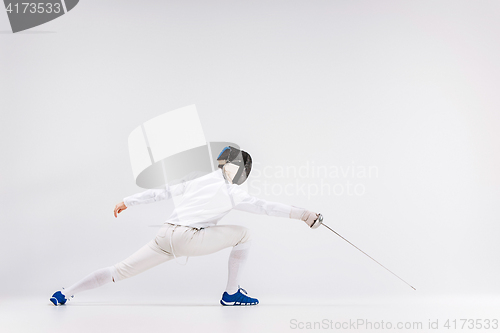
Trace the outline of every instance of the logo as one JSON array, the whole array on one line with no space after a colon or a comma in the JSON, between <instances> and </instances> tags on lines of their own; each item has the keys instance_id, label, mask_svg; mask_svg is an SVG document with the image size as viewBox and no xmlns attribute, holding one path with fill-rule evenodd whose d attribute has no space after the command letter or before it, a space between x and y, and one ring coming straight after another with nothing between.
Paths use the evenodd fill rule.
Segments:
<instances>
[{"instance_id":1,"label":"logo","mask_svg":"<svg viewBox=\"0 0 500 333\"><path fill-rule=\"evenodd\" d=\"M13 33L14 33L38 26L55 19L65 14L74 8L80 0L61 0L57 1L53 0L40 1L20 0L4 0L5 6Z\"/></svg>"},{"instance_id":2,"label":"logo","mask_svg":"<svg viewBox=\"0 0 500 333\"><path fill-rule=\"evenodd\" d=\"M218 163L216 159L225 146L240 147L233 142L210 142L206 140L199 116L195 105L190 105L163 114L149 120L136 128L129 134L128 142L130 159L134 177L138 186L147 189L158 188L165 184L174 185L199 178L218 169Z\"/></svg>"}]
</instances>

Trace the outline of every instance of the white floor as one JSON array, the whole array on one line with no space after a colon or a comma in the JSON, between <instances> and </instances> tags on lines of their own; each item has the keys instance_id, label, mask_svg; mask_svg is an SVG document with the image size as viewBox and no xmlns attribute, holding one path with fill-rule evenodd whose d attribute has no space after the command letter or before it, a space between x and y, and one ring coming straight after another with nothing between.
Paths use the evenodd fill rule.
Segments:
<instances>
[{"instance_id":1,"label":"white floor","mask_svg":"<svg viewBox=\"0 0 500 333\"><path fill-rule=\"evenodd\" d=\"M274 304L263 304L253 307L223 307L217 304L126 303L83 302L75 300L64 306L55 307L44 300L36 299L2 299L0 305L0 332L6 332L198 332L284 332L307 331L351 331L362 332L366 331L421 332L482 332L499 331L500 327L493 329L494 322L490 322L490 328L486 329L487 320L500 319L500 302L494 298L482 299L472 298L431 298L408 301L388 300L382 301L342 302L320 305ZM439 329L429 329L429 322L435 323L437 319ZM468 321L464 323L461 319L481 319L472 323ZM407 325L407 329L398 329L395 325ZM443 326L449 318L450 330ZM371 330L367 325L371 324Z\"/></svg>"}]
</instances>

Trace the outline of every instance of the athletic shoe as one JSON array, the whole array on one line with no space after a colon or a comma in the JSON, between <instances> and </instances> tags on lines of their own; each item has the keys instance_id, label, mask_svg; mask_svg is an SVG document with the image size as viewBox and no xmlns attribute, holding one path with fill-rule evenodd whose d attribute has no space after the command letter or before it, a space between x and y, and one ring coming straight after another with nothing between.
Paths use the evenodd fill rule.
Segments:
<instances>
[{"instance_id":1,"label":"athletic shoe","mask_svg":"<svg viewBox=\"0 0 500 333\"><path fill-rule=\"evenodd\" d=\"M243 289L239 287L238 291L234 294L230 295L226 292L223 293L222 298L220 302L223 306L244 306L255 305L259 304L259 303L258 299L246 296L247 292Z\"/></svg>"},{"instance_id":2,"label":"athletic shoe","mask_svg":"<svg viewBox=\"0 0 500 333\"><path fill-rule=\"evenodd\" d=\"M67 299L66 296L60 291L56 291L49 300L56 306L60 305L64 305L69 299L69 296Z\"/></svg>"}]
</instances>

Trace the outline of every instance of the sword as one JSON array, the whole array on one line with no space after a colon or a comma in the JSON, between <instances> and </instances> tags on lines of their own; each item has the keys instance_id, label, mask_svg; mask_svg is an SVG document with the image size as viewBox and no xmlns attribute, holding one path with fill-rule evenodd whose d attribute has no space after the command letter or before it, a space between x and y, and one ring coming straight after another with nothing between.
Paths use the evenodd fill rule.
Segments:
<instances>
[{"instance_id":1,"label":"sword","mask_svg":"<svg viewBox=\"0 0 500 333\"><path fill-rule=\"evenodd\" d=\"M341 238L361 252L378 264L385 269L402 281L413 289L417 290L407 282L397 275L384 266L376 260L363 251L331 228L330 227L323 223L323 217L321 213L318 213L318 217L313 223L311 227L313 229L317 228L321 225L325 226L327 228Z\"/></svg>"}]
</instances>

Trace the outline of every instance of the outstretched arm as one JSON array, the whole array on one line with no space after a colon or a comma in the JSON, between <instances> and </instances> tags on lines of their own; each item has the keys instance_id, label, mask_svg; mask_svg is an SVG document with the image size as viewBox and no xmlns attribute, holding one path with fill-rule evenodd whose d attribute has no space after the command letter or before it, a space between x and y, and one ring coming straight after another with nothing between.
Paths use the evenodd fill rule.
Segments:
<instances>
[{"instance_id":1,"label":"outstretched arm","mask_svg":"<svg viewBox=\"0 0 500 333\"><path fill-rule=\"evenodd\" d=\"M248 195L242 196L238 196L234 201L235 204L234 209L248 212L256 214L263 214L271 216L281 217L285 217L290 218L291 216L292 206L287 205L281 203L268 201L251 196L247 194Z\"/></svg>"},{"instance_id":2,"label":"outstretched arm","mask_svg":"<svg viewBox=\"0 0 500 333\"><path fill-rule=\"evenodd\" d=\"M143 192L138 193L127 197L123 199L123 201L115 206L114 212L115 218L120 213L129 207L134 206L139 204L143 204L150 203L167 199L171 198L171 193L168 185L164 185L164 187L157 189L149 189Z\"/></svg>"},{"instance_id":3,"label":"outstretched arm","mask_svg":"<svg viewBox=\"0 0 500 333\"><path fill-rule=\"evenodd\" d=\"M168 199L171 197L170 189L169 189L168 185L164 185L164 187L157 189L149 189L145 191L126 197L123 201L127 208L128 207L133 206L141 204L145 204L163 200Z\"/></svg>"},{"instance_id":4,"label":"outstretched arm","mask_svg":"<svg viewBox=\"0 0 500 333\"><path fill-rule=\"evenodd\" d=\"M305 222L310 228L319 216L317 214L302 208L275 202L268 201L251 196L247 193L242 191L238 191L234 193L233 197L235 205L233 209L259 214L265 214L271 216L284 217L301 220Z\"/></svg>"}]
</instances>

